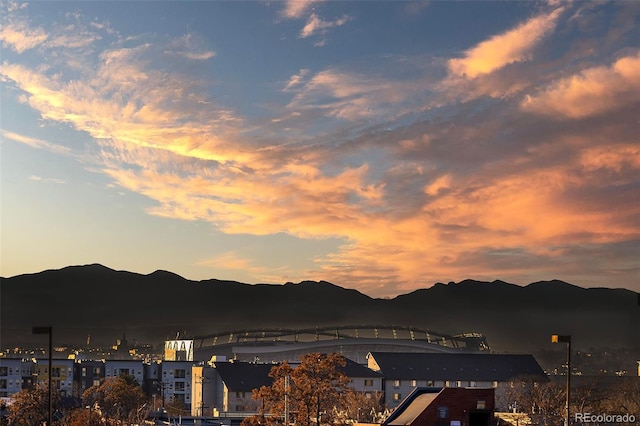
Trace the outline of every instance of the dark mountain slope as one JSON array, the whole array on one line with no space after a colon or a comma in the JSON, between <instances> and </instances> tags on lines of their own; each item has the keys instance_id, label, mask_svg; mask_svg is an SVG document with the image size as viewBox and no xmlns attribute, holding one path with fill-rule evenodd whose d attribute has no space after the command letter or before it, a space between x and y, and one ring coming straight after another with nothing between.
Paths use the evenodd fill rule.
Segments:
<instances>
[{"instance_id":1,"label":"dark mountain slope","mask_svg":"<svg viewBox=\"0 0 640 426\"><path fill-rule=\"evenodd\" d=\"M31 336L31 326L51 324L55 328L56 342L81 344L90 333L94 342L111 343L124 332L139 340L157 343L177 332L200 335L232 330L264 328L303 328L335 325L380 324L412 326L452 334L475 331L485 334L493 348L500 351L529 351L549 347L549 335L555 332L572 334L577 345L587 348L591 346L632 347L640 342L640 308L637 304L637 294L628 290L599 288L587 289L556 280L534 283L524 287L500 281L486 282L467 280L457 283L441 284L387 300L371 298L355 290L343 288L327 282L306 281L281 285L258 284L254 285L218 280L191 281L167 271L156 271L147 275L115 270L96 264L70 267L0 279L1 347L41 342L39 336Z\"/></svg>"}]
</instances>

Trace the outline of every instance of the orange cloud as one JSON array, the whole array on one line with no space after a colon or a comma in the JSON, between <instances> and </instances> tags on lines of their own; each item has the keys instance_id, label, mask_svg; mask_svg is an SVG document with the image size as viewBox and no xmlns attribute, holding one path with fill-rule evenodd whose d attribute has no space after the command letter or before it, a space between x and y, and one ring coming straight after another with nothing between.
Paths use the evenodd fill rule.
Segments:
<instances>
[{"instance_id":1,"label":"orange cloud","mask_svg":"<svg viewBox=\"0 0 640 426\"><path fill-rule=\"evenodd\" d=\"M300 18L312 7L314 3L317 3L323 0L287 0L284 2L285 6L282 15L290 19Z\"/></svg>"},{"instance_id":2,"label":"orange cloud","mask_svg":"<svg viewBox=\"0 0 640 426\"><path fill-rule=\"evenodd\" d=\"M45 42L50 37L43 29L39 28L32 29L20 23L4 23L0 32L0 39L4 48L10 48L19 53L22 53L27 50L35 48Z\"/></svg>"},{"instance_id":3,"label":"orange cloud","mask_svg":"<svg viewBox=\"0 0 640 426\"><path fill-rule=\"evenodd\" d=\"M562 79L553 83L535 95L529 96L520 104L525 111L548 115L579 119L611 111L623 106L632 104L640 101L640 52L633 55L620 58L609 67L600 66L587 69L567 78Z\"/></svg>"},{"instance_id":4,"label":"orange cloud","mask_svg":"<svg viewBox=\"0 0 640 426\"><path fill-rule=\"evenodd\" d=\"M508 120L494 120L493 111L450 113L416 124L427 128L420 134L411 123L396 132L368 127L353 139L339 135L345 128L330 129L319 139L283 140L282 133L254 142L245 120L201 94L201 88L179 77L152 69L139 58L159 50L147 43L134 48L103 51L98 62L76 80L66 81L43 71L5 62L0 70L2 78L23 91L26 102L45 119L65 123L96 138L91 167L103 171L117 185L148 197L155 203L148 213L175 219L207 221L221 231L232 234L268 235L283 232L305 239L340 238L346 242L337 252L315 259L318 269L299 274L360 288L373 294L390 294L443 280L468 277L522 276L533 268L526 260L542 271L572 247L628 241L639 236L636 224L627 218L638 216L638 206L623 202L625 193L616 198L616 209L608 203L590 202L592 193L623 185L640 168L637 145L621 137L612 139L609 129L599 129L597 137L567 136L563 138L540 131L541 143L526 145L527 131L517 128L521 112L516 106ZM416 93L417 82L393 81L370 75L330 69L307 76L305 69L290 79L285 89L294 96L289 105L281 107L284 115L298 116L307 111L351 121L378 116L388 120L404 113L402 102ZM638 55L623 57L609 67L597 67L558 82L529 99L520 107L531 112L555 111L568 116L582 117L626 105L637 97ZM469 77L485 76L510 63L527 59L544 35L554 28L559 9L484 42L466 52L465 57L449 63L451 74ZM278 281L291 271L268 271L237 252L229 252L201 264L230 269L249 269L252 274ZM36 147L55 150L55 145L3 131L3 136ZM550 161L552 151L565 149L567 161ZM410 207L396 205L399 199L410 201ZM596 96L603 96L602 105L596 105ZM605 89L617 95L608 98Z\"/></svg>"},{"instance_id":5,"label":"orange cloud","mask_svg":"<svg viewBox=\"0 0 640 426\"><path fill-rule=\"evenodd\" d=\"M555 28L556 22L564 8L558 8L550 13L539 15L502 34L497 35L466 51L464 57L449 60L448 65L450 72L455 75L467 78L474 78L481 75L490 73L509 64L530 59L533 50L545 36Z\"/></svg>"}]
</instances>

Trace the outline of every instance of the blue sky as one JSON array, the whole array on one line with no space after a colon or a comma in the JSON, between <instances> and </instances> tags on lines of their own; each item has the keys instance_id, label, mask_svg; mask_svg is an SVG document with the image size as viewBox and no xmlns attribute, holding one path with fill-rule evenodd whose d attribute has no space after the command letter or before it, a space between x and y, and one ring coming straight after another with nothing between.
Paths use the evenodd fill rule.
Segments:
<instances>
[{"instance_id":1,"label":"blue sky","mask_svg":"<svg viewBox=\"0 0 640 426\"><path fill-rule=\"evenodd\" d=\"M5 277L75 264L96 263L142 273L164 268L191 279L217 278L264 284L320 278L375 296L391 296L442 282L466 279L503 280L520 284L556 278L584 286L624 287L639 291L639 154L637 113L640 106L639 5L634 2L502 2L306 1L93 2L2 2L1 43L1 275Z\"/></svg>"}]
</instances>

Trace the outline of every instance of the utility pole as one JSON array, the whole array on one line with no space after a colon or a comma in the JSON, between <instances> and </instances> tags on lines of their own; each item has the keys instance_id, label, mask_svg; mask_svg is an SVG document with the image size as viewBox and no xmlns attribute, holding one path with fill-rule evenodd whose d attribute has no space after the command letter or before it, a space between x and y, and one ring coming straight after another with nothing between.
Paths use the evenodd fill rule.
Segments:
<instances>
[{"instance_id":1,"label":"utility pole","mask_svg":"<svg viewBox=\"0 0 640 426\"><path fill-rule=\"evenodd\" d=\"M205 366L204 368L203 366L201 375L199 379L196 383L200 384L200 391L201 395L200 402L200 416L204 418L205 414L204 411L206 406L204 402L204 388L206 383L209 383L209 380L204 376Z\"/></svg>"},{"instance_id":2,"label":"utility pole","mask_svg":"<svg viewBox=\"0 0 640 426\"><path fill-rule=\"evenodd\" d=\"M49 344L48 353L48 415L48 419L47 426L52 426L53 409L52 386L52 353L53 349L52 344L52 326L46 326L42 327L32 327L32 334L48 334L49 339L48 346Z\"/></svg>"},{"instance_id":3,"label":"utility pole","mask_svg":"<svg viewBox=\"0 0 640 426\"><path fill-rule=\"evenodd\" d=\"M562 342L567 343L567 347L566 362L567 366L566 377L566 426L570 426L570 389L571 367L571 335L561 335L553 334L551 338L552 343L557 343Z\"/></svg>"},{"instance_id":4,"label":"utility pole","mask_svg":"<svg viewBox=\"0 0 640 426\"><path fill-rule=\"evenodd\" d=\"M284 386L284 401L285 405L284 410L284 426L288 426L289 422L289 405L288 396L290 381L290 375L289 377L288 375L283 378L285 379Z\"/></svg>"}]
</instances>

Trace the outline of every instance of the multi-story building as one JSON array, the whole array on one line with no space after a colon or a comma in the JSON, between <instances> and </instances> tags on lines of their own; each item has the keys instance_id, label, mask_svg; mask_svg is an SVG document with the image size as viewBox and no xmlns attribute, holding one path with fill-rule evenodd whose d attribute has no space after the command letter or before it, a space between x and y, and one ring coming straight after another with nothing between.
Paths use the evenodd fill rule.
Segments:
<instances>
[{"instance_id":1,"label":"multi-story building","mask_svg":"<svg viewBox=\"0 0 640 426\"><path fill-rule=\"evenodd\" d=\"M191 396L192 374L193 361L163 361L161 365L161 376L160 381L163 392L163 404L181 404L185 406L187 410L191 410Z\"/></svg>"},{"instance_id":2,"label":"multi-story building","mask_svg":"<svg viewBox=\"0 0 640 426\"><path fill-rule=\"evenodd\" d=\"M214 366L219 377L221 386L218 387L218 393L214 392L215 401L214 408L220 412L229 413L238 413L239 418L245 414L243 413L254 414L258 411L258 402L252 398L252 391L261 387L271 385L273 381L269 374L274 364L263 364L239 362L215 362Z\"/></svg>"},{"instance_id":3,"label":"multi-story building","mask_svg":"<svg viewBox=\"0 0 640 426\"><path fill-rule=\"evenodd\" d=\"M144 382L144 363L140 360L105 360L105 378L124 376L132 376L141 386Z\"/></svg>"},{"instance_id":4,"label":"multi-story building","mask_svg":"<svg viewBox=\"0 0 640 426\"><path fill-rule=\"evenodd\" d=\"M144 383L142 383L143 390L152 400L152 406L155 411L160 406L161 406L163 391L161 379L161 362L157 361L153 361L144 364Z\"/></svg>"},{"instance_id":5,"label":"multi-story building","mask_svg":"<svg viewBox=\"0 0 640 426\"><path fill-rule=\"evenodd\" d=\"M53 359L52 364L51 377L53 389L58 391L61 396L69 396L73 395L74 383L74 360L66 359ZM37 359L35 372L37 383L46 383L49 378L49 368L48 359Z\"/></svg>"},{"instance_id":6,"label":"multi-story building","mask_svg":"<svg viewBox=\"0 0 640 426\"><path fill-rule=\"evenodd\" d=\"M99 386L102 379L104 379L106 374L105 367L105 362L100 360L87 360L83 359L81 360L77 360L74 366L74 373L75 383L73 392L75 396L81 397L85 390L93 386Z\"/></svg>"},{"instance_id":7,"label":"multi-story building","mask_svg":"<svg viewBox=\"0 0 640 426\"><path fill-rule=\"evenodd\" d=\"M270 371L276 364L263 363L231 362L218 361L206 366L194 366L192 370L193 383L192 388L192 415L213 415L218 417L239 418L258 413L259 402L253 399L252 391L263 386L270 386L274 381L269 375ZM341 370L351 379L350 387L370 397L382 391L383 378L381 374L347 359L346 364Z\"/></svg>"},{"instance_id":8,"label":"multi-story building","mask_svg":"<svg viewBox=\"0 0 640 426\"><path fill-rule=\"evenodd\" d=\"M0 358L0 397L9 397L18 392L23 388L23 361L20 359L14 359Z\"/></svg>"},{"instance_id":9,"label":"multi-story building","mask_svg":"<svg viewBox=\"0 0 640 426\"><path fill-rule=\"evenodd\" d=\"M164 350L163 359L167 361L193 361L194 359L193 349L194 349L194 340L169 340L165 342L165 346Z\"/></svg>"},{"instance_id":10,"label":"multi-story building","mask_svg":"<svg viewBox=\"0 0 640 426\"><path fill-rule=\"evenodd\" d=\"M346 358L346 365L342 369L343 373L351 379L350 387L356 391L364 394L368 397L372 397L373 395L382 391L383 387L384 379L383 375L365 366L352 361Z\"/></svg>"},{"instance_id":11,"label":"multi-story building","mask_svg":"<svg viewBox=\"0 0 640 426\"><path fill-rule=\"evenodd\" d=\"M495 388L500 384L519 376L533 376L543 380L548 380L543 370L532 355L505 354L445 353L406 353L372 352L368 356L368 364L369 368L380 373L384 376L384 385L385 403L387 407L394 408L410 393L417 387L437 388L448 387L462 387Z\"/></svg>"}]
</instances>

